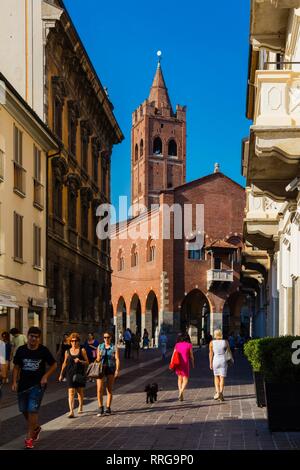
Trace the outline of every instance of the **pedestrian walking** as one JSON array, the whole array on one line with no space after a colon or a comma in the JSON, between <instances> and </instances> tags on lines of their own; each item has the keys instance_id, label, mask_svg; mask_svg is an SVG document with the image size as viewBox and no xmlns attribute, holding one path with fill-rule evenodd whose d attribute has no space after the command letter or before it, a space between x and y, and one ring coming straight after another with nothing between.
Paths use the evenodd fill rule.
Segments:
<instances>
[{"instance_id":1,"label":"pedestrian walking","mask_svg":"<svg viewBox=\"0 0 300 470\"><path fill-rule=\"evenodd\" d=\"M69 340L70 348L65 351L65 358L61 370L59 381L62 381L65 373L67 381L69 409L69 418L74 418L74 410L75 392L77 392L79 404L78 413L79 414L83 413L83 409L84 389L86 381L85 372L85 368L88 364L88 358L85 349L80 346L80 338L79 334L74 332L70 335Z\"/></svg>"},{"instance_id":2,"label":"pedestrian walking","mask_svg":"<svg viewBox=\"0 0 300 470\"><path fill-rule=\"evenodd\" d=\"M3 366L3 374L2 372L3 383L8 383L9 379L10 365L12 357L12 345L10 342L10 336L8 332L3 332L1 336L3 341L5 345L5 363Z\"/></svg>"},{"instance_id":3,"label":"pedestrian walking","mask_svg":"<svg viewBox=\"0 0 300 470\"><path fill-rule=\"evenodd\" d=\"M166 334L162 331L159 337L159 345L161 352L162 356L162 360L164 360L166 359L167 343L167 338Z\"/></svg>"},{"instance_id":4,"label":"pedestrian walking","mask_svg":"<svg viewBox=\"0 0 300 470\"><path fill-rule=\"evenodd\" d=\"M136 357L137 361L139 359L139 355L141 338L139 333L138 331L134 334L132 334L132 347L133 359L135 355Z\"/></svg>"},{"instance_id":5,"label":"pedestrian walking","mask_svg":"<svg viewBox=\"0 0 300 470\"><path fill-rule=\"evenodd\" d=\"M214 330L214 340L210 342L209 349L209 353L210 369L213 370L214 376L215 392L214 399L217 400L224 401L224 397L223 395L224 389L225 379L227 375L227 370L228 366L226 358L226 351L231 349L230 348L228 341L223 339L223 335L221 329Z\"/></svg>"},{"instance_id":6,"label":"pedestrian walking","mask_svg":"<svg viewBox=\"0 0 300 470\"><path fill-rule=\"evenodd\" d=\"M119 345L123 345L124 343L124 338L123 340L124 336L124 330L122 333L121 331L119 332L118 343Z\"/></svg>"},{"instance_id":7,"label":"pedestrian walking","mask_svg":"<svg viewBox=\"0 0 300 470\"><path fill-rule=\"evenodd\" d=\"M103 336L104 342L99 345L97 355L97 361L102 363L102 371L101 378L97 379L97 395L99 411L97 416L107 415L111 415L111 406L113 395L113 385L116 378L118 377L120 368L119 351L117 346L112 343L112 338L111 333L105 332ZM106 381L106 385L107 399L105 412L103 402L104 387Z\"/></svg>"},{"instance_id":8,"label":"pedestrian walking","mask_svg":"<svg viewBox=\"0 0 300 470\"><path fill-rule=\"evenodd\" d=\"M97 349L99 345L99 341L95 339L95 337L93 333L89 333L88 335L88 339L86 340L84 344L84 348L86 351L89 363L91 363L95 361L97 357Z\"/></svg>"},{"instance_id":9,"label":"pedestrian walking","mask_svg":"<svg viewBox=\"0 0 300 470\"><path fill-rule=\"evenodd\" d=\"M12 390L18 393L18 398L19 410L24 416L27 422L27 436L25 440L25 448L31 449L34 447L34 443L38 440L41 429L38 422L38 414L49 377L53 374L56 368L57 364L49 349L40 343L41 335L41 330L37 327L30 327L28 331L27 344L18 347L13 361L14 363L12 385ZM50 366L46 372L46 365Z\"/></svg>"},{"instance_id":10,"label":"pedestrian walking","mask_svg":"<svg viewBox=\"0 0 300 470\"><path fill-rule=\"evenodd\" d=\"M178 399L182 402L184 398L183 394L187 386L189 380L190 370L190 361L192 364L193 369L195 365L191 341L187 331L178 335L176 344L173 352L173 356L176 350L179 356L180 364L174 369L178 377L178 390L179 394Z\"/></svg>"},{"instance_id":11,"label":"pedestrian walking","mask_svg":"<svg viewBox=\"0 0 300 470\"><path fill-rule=\"evenodd\" d=\"M149 334L146 328L145 327L143 334L143 339L142 337L143 342L143 346L142 344L143 349L149 349Z\"/></svg>"},{"instance_id":12,"label":"pedestrian walking","mask_svg":"<svg viewBox=\"0 0 300 470\"><path fill-rule=\"evenodd\" d=\"M131 351L132 335L131 331L128 327L125 331L124 335L125 349L125 358L130 358Z\"/></svg>"},{"instance_id":13,"label":"pedestrian walking","mask_svg":"<svg viewBox=\"0 0 300 470\"><path fill-rule=\"evenodd\" d=\"M15 328L13 328L8 332L13 336L12 341L12 356L14 357L18 348L19 347L24 345L27 343L27 339L25 335L20 332L19 329Z\"/></svg>"}]
</instances>

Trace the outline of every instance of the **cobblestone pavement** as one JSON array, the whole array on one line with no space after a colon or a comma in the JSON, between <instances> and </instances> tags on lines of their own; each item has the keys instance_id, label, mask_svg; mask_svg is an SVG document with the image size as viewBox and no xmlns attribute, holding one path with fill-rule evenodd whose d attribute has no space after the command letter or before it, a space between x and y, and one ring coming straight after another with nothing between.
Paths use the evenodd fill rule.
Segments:
<instances>
[{"instance_id":1,"label":"cobblestone pavement","mask_svg":"<svg viewBox=\"0 0 300 470\"><path fill-rule=\"evenodd\" d=\"M196 368L192 371L189 386L185 394L183 402L179 402L175 376L168 369L168 364L161 361L156 351L144 352L139 366L131 362L126 371L116 383L111 416L97 417L96 412L95 388L93 384L86 392L84 414L72 420L67 419L67 409L66 390L65 396L42 406L41 415L43 431L35 449L94 449L117 450L179 450L214 449L239 450L243 449L260 450L279 450L300 449L300 433L270 433L267 426L266 409L256 407L254 388L250 369L243 355L237 355L235 365L229 371L226 383L224 404L212 400L214 392L212 374L208 367L207 349L196 351ZM15 416L3 421L0 441L1 449L21 449L23 445L24 424L21 416ZM145 401L144 385L152 381L157 382L160 390L157 403L147 405Z\"/></svg>"}]
</instances>

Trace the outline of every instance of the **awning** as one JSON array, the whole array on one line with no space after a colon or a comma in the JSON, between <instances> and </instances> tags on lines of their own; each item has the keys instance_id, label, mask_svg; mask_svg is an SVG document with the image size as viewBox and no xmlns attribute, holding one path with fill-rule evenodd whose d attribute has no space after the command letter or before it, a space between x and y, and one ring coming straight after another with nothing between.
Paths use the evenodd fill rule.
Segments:
<instances>
[{"instance_id":1,"label":"awning","mask_svg":"<svg viewBox=\"0 0 300 470\"><path fill-rule=\"evenodd\" d=\"M12 302L5 300L2 301L0 298L0 307L13 308L19 308L19 305L16 304Z\"/></svg>"},{"instance_id":2,"label":"awning","mask_svg":"<svg viewBox=\"0 0 300 470\"><path fill-rule=\"evenodd\" d=\"M15 308L19 308L19 305L16 304L16 300L17 300L15 296L9 294L4 292L0 292L0 307Z\"/></svg>"}]
</instances>

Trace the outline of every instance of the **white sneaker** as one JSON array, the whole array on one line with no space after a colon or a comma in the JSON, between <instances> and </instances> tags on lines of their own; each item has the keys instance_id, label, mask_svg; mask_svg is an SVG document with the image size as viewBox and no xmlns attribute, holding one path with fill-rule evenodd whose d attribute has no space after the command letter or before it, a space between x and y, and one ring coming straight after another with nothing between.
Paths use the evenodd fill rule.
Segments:
<instances>
[{"instance_id":1,"label":"white sneaker","mask_svg":"<svg viewBox=\"0 0 300 470\"><path fill-rule=\"evenodd\" d=\"M213 400L218 400L219 398L219 394L220 393L216 392L213 398L215 399Z\"/></svg>"}]
</instances>

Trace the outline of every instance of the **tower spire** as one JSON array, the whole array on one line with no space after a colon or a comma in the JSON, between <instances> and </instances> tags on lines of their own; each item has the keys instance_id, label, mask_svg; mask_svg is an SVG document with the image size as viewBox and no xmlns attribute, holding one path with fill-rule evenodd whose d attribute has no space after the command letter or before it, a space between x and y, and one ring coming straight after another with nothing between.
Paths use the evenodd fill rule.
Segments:
<instances>
[{"instance_id":1,"label":"tower spire","mask_svg":"<svg viewBox=\"0 0 300 470\"><path fill-rule=\"evenodd\" d=\"M168 108L172 110L172 107L167 88L165 82L161 66L161 56L162 54L160 50L157 53L158 58L158 62L156 72L150 91L149 98L149 102L155 102L155 106L158 108Z\"/></svg>"}]
</instances>

